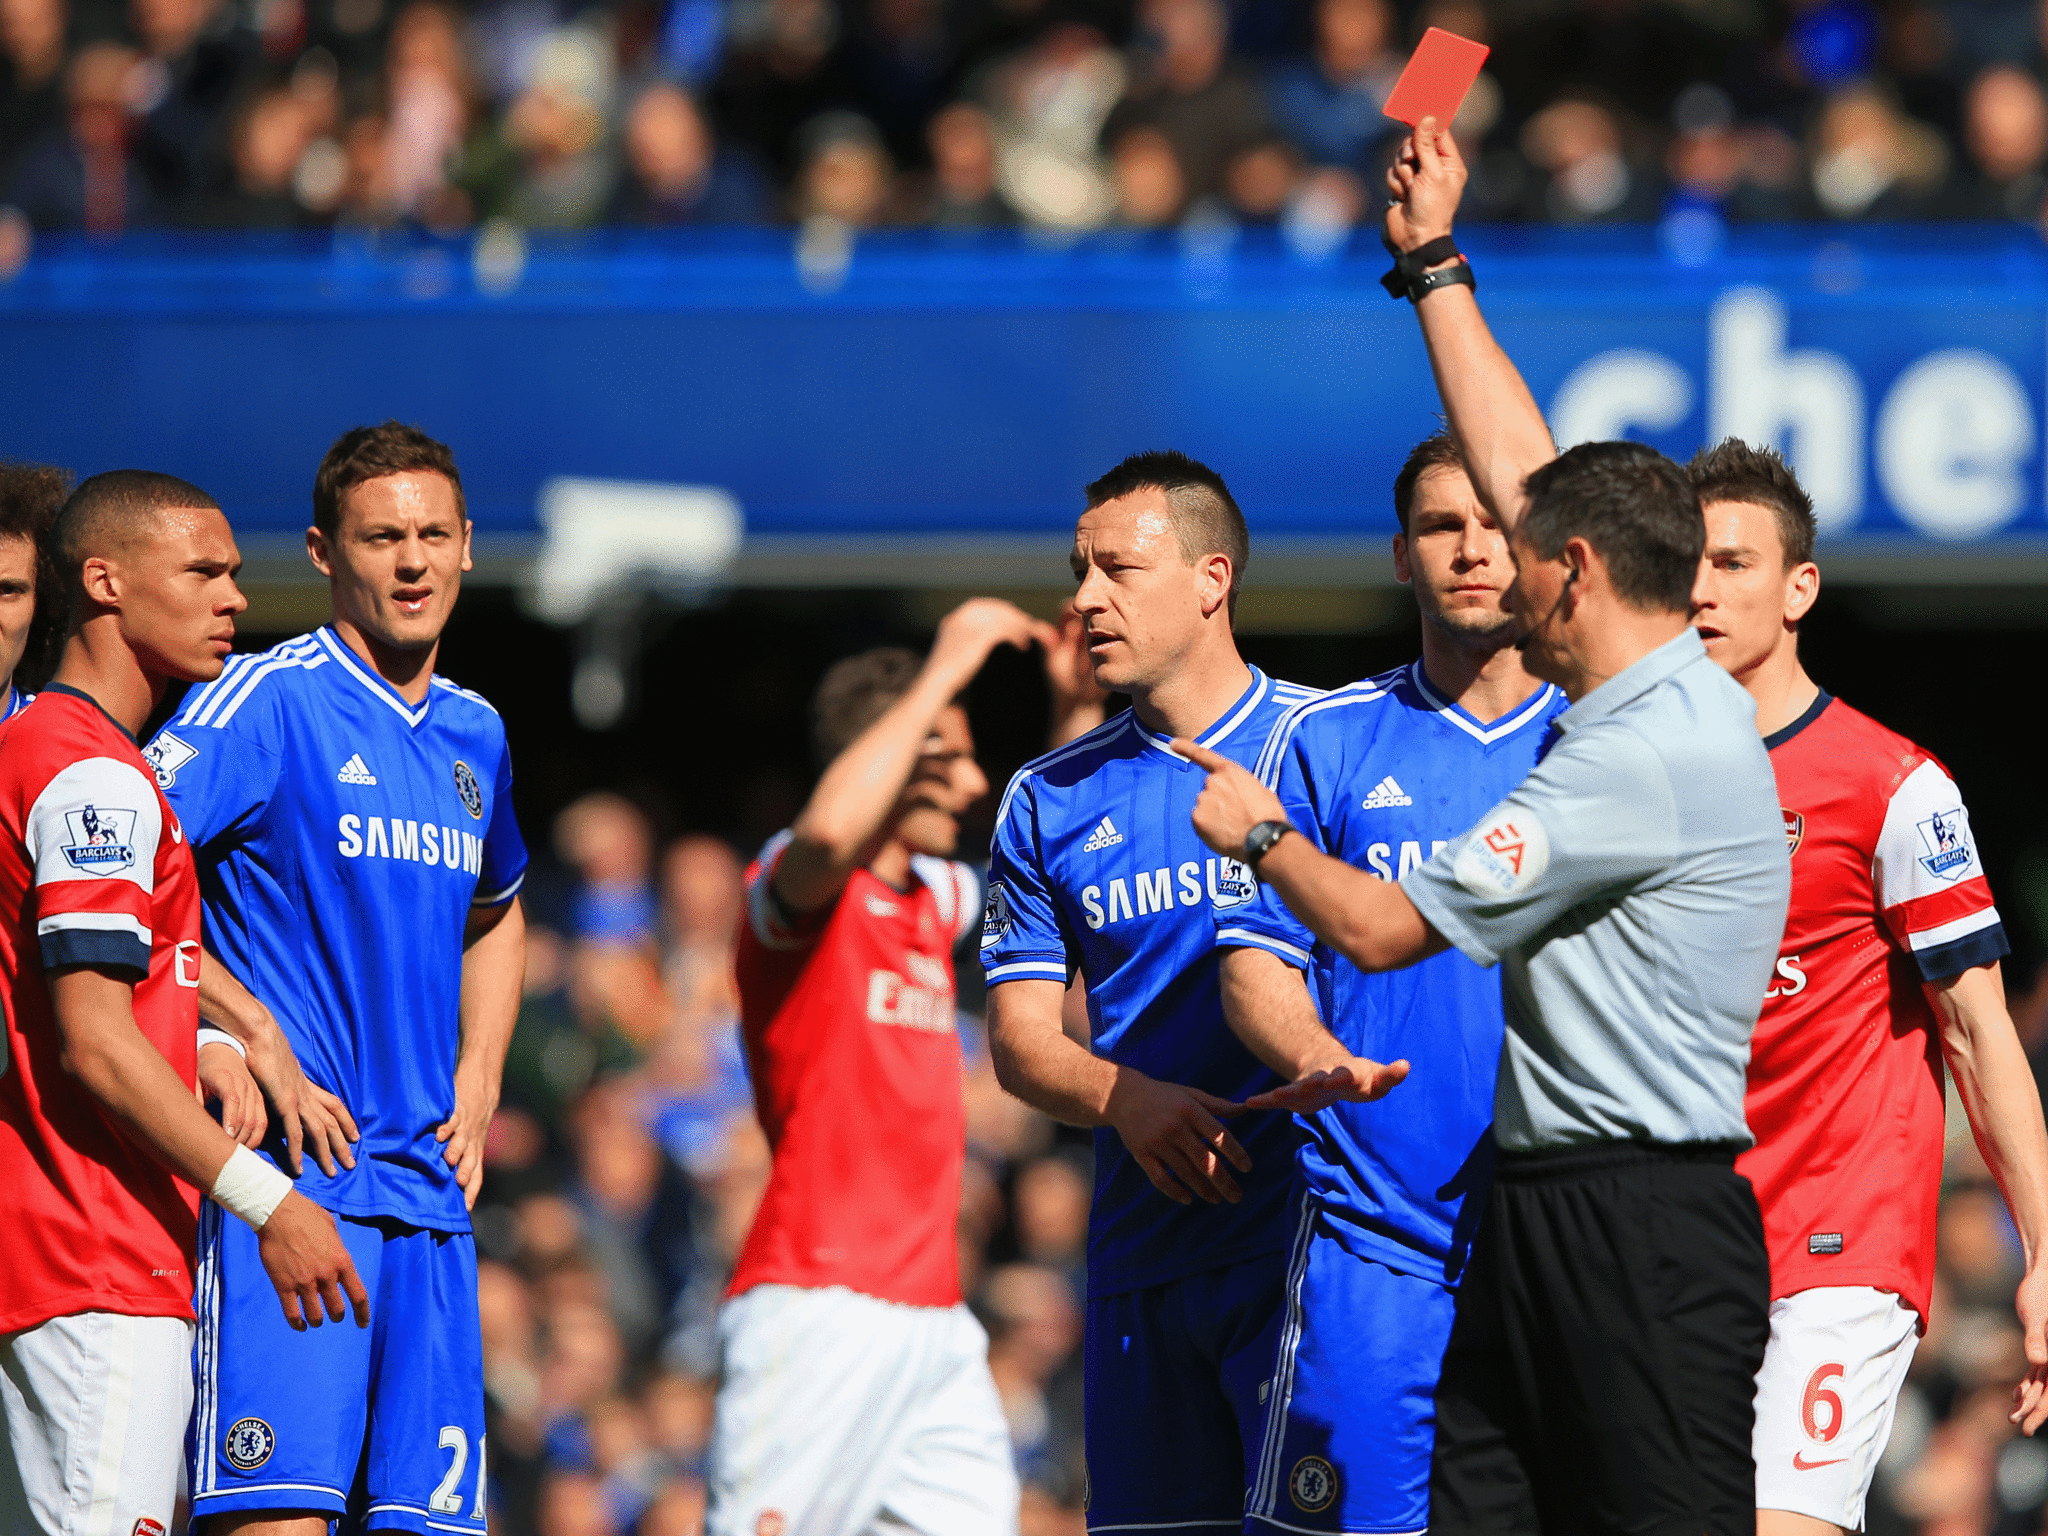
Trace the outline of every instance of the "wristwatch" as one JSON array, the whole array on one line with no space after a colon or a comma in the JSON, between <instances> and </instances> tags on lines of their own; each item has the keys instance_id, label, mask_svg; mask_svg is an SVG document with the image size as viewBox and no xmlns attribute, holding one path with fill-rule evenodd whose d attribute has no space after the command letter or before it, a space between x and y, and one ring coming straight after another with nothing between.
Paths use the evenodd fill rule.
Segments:
<instances>
[{"instance_id":1,"label":"wristwatch","mask_svg":"<svg viewBox=\"0 0 2048 1536\"><path fill-rule=\"evenodd\" d=\"M1269 820L1257 824L1248 832L1244 844L1244 862L1255 869L1262 858L1288 833L1294 830L1288 822L1280 820Z\"/></svg>"}]
</instances>

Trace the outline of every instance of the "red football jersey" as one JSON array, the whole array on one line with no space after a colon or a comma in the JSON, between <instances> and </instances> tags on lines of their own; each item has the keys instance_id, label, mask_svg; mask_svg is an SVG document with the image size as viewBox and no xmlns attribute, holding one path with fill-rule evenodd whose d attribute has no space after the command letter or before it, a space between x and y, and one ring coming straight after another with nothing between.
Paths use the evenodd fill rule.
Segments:
<instances>
[{"instance_id":1,"label":"red football jersey","mask_svg":"<svg viewBox=\"0 0 2048 1536\"><path fill-rule=\"evenodd\" d=\"M757 1111L774 1154L769 1184L737 1264L729 1294L770 1282L812 1288L840 1286L883 1300L918 1306L948 1306L960 1301L956 1237L965 1136L963 1059L956 1026L951 950L978 913L978 881L965 866L919 857L913 889L899 892L863 869L855 872L835 903L791 928L781 920L769 885L773 868L789 840L786 832L770 843L749 875L748 912L736 956L741 1015Z\"/></svg>"},{"instance_id":2,"label":"red football jersey","mask_svg":"<svg viewBox=\"0 0 2048 1536\"><path fill-rule=\"evenodd\" d=\"M1867 1286L1896 1293L1925 1320L1932 1283L1944 1128L1943 1068L1937 1028L1922 985L2002 958L2007 946L1957 786L1932 755L1823 692L1803 717L1768 739L1792 856L1792 895L1781 955L1753 1037L1745 1113L1758 1143L1737 1162L1756 1188L1770 1252L1774 1299L1816 1286Z\"/></svg>"},{"instance_id":3,"label":"red football jersey","mask_svg":"<svg viewBox=\"0 0 2048 1536\"><path fill-rule=\"evenodd\" d=\"M62 1064L44 970L84 962L132 975L136 1024L189 1088L195 1078L201 915L195 868L182 831L131 737L84 694L54 685L0 729L0 987L6 1026L0 1085L0 1227L10 1234L7 1261L0 1265L0 1333L85 1311L191 1318L198 1195L120 1130Z\"/></svg>"}]
</instances>

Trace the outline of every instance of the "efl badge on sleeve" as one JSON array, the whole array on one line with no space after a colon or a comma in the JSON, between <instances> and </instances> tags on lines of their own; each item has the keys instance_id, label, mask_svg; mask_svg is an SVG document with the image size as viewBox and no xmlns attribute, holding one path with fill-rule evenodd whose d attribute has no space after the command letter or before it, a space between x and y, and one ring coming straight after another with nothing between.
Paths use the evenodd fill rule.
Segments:
<instances>
[{"instance_id":1,"label":"efl badge on sleeve","mask_svg":"<svg viewBox=\"0 0 2048 1536\"><path fill-rule=\"evenodd\" d=\"M65 822L72 841L62 847L70 866L82 873L100 876L115 875L131 867L135 862L133 839L138 812L126 809L97 807L89 804L79 809L65 812Z\"/></svg>"},{"instance_id":2,"label":"efl badge on sleeve","mask_svg":"<svg viewBox=\"0 0 2048 1536\"><path fill-rule=\"evenodd\" d=\"M1919 861L1930 874L1945 881L1955 882L1968 873L1975 860L1965 810L1958 806L1918 822L1917 827L1925 852Z\"/></svg>"},{"instance_id":3,"label":"efl badge on sleeve","mask_svg":"<svg viewBox=\"0 0 2048 1536\"><path fill-rule=\"evenodd\" d=\"M479 783L474 773L464 761L456 760L453 770L454 780L463 805L474 819L481 820L483 813L483 797Z\"/></svg>"}]
</instances>

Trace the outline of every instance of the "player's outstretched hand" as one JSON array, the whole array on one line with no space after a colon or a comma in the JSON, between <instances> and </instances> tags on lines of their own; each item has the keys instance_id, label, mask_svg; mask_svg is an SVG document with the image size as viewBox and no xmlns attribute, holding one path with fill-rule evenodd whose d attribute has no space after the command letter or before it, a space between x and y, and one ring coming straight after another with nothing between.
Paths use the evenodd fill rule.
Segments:
<instances>
[{"instance_id":1,"label":"player's outstretched hand","mask_svg":"<svg viewBox=\"0 0 2048 1536\"><path fill-rule=\"evenodd\" d=\"M286 1320L296 1330L321 1326L326 1319L340 1323L352 1307L358 1328L369 1326L370 1300L331 1215L294 1190L279 1203L258 1233L259 1251L265 1268L279 1294Z\"/></svg>"},{"instance_id":2,"label":"player's outstretched hand","mask_svg":"<svg viewBox=\"0 0 2048 1536\"><path fill-rule=\"evenodd\" d=\"M1209 776L1193 811L1193 825L1208 846L1225 856L1240 857L1251 828L1264 821L1288 819L1277 795L1253 775L1234 762L1187 739L1176 738L1172 748L1206 770Z\"/></svg>"},{"instance_id":3,"label":"player's outstretched hand","mask_svg":"<svg viewBox=\"0 0 2048 1536\"><path fill-rule=\"evenodd\" d=\"M1468 173L1449 125L1440 125L1435 117L1425 117L1402 145L1387 173L1390 201L1385 222L1386 236L1398 251L1411 251L1439 237L1449 236Z\"/></svg>"},{"instance_id":4,"label":"player's outstretched hand","mask_svg":"<svg viewBox=\"0 0 2048 1536\"><path fill-rule=\"evenodd\" d=\"M1120 1070L1107 1107L1107 1119L1157 1188L1179 1204L1190 1205L1198 1198L1208 1203L1236 1203L1242 1194L1229 1168L1248 1173L1253 1162L1219 1119L1240 1113L1238 1105L1196 1089L1160 1082L1128 1068Z\"/></svg>"},{"instance_id":5,"label":"player's outstretched hand","mask_svg":"<svg viewBox=\"0 0 2048 1536\"><path fill-rule=\"evenodd\" d=\"M255 1039L247 1042L247 1066L283 1127L290 1172L296 1177L303 1172L302 1150L310 1150L317 1165L331 1178L338 1168L354 1168L353 1145L360 1133L350 1113L338 1097L307 1079L288 1041L273 1020Z\"/></svg>"},{"instance_id":6,"label":"player's outstretched hand","mask_svg":"<svg viewBox=\"0 0 2048 1536\"><path fill-rule=\"evenodd\" d=\"M1409 1075L1410 1065L1405 1059L1386 1064L1355 1057L1351 1064L1316 1070L1298 1079L1243 1101L1247 1111L1280 1110L1309 1116L1336 1102L1369 1102L1383 1097Z\"/></svg>"},{"instance_id":7,"label":"player's outstretched hand","mask_svg":"<svg viewBox=\"0 0 2048 1536\"><path fill-rule=\"evenodd\" d=\"M483 1181L483 1153L485 1138L497 1104L497 1095L476 1081L468 1081L459 1073L455 1085L455 1107L449 1118L436 1130L436 1140L445 1144L444 1160L453 1169L469 1209L474 1209Z\"/></svg>"},{"instance_id":8,"label":"player's outstretched hand","mask_svg":"<svg viewBox=\"0 0 2048 1536\"><path fill-rule=\"evenodd\" d=\"M221 1106L221 1127L240 1144L254 1150L266 1134L268 1119L262 1092L240 1054L227 1045L212 1041L199 1047L195 1096L202 1105L217 1100Z\"/></svg>"},{"instance_id":9,"label":"player's outstretched hand","mask_svg":"<svg viewBox=\"0 0 2048 1536\"><path fill-rule=\"evenodd\" d=\"M2016 1296L2016 1311L2023 1328L2028 1370L2014 1390L2015 1407L2009 1419L2026 1435L2032 1436L2048 1418L2048 1271L2037 1264L2023 1277Z\"/></svg>"}]
</instances>

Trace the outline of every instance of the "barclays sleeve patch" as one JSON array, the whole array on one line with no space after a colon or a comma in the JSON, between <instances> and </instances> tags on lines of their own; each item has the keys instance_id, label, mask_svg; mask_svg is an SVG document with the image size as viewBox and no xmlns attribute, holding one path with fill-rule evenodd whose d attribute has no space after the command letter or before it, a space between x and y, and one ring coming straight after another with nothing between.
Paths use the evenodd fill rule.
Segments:
<instances>
[{"instance_id":1,"label":"barclays sleeve patch","mask_svg":"<svg viewBox=\"0 0 2048 1536\"><path fill-rule=\"evenodd\" d=\"M1452 872L1459 885L1474 896L1495 901L1514 899L1532 889L1549 867L1551 852L1546 830L1531 812L1520 808L1502 808L1468 835L1455 858Z\"/></svg>"},{"instance_id":2,"label":"barclays sleeve patch","mask_svg":"<svg viewBox=\"0 0 2048 1536\"><path fill-rule=\"evenodd\" d=\"M1934 877L1949 882L1956 882L1969 874L1976 861L1966 810L1958 805L1917 822L1917 830L1922 844L1921 865Z\"/></svg>"},{"instance_id":3,"label":"barclays sleeve patch","mask_svg":"<svg viewBox=\"0 0 2048 1536\"><path fill-rule=\"evenodd\" d=\"M169 789L175 782L177 773L199 755L197 749L169 731L161 731L141 753L153 770L159 788Z\"/></svg>"},{"instance_id":4,"label":"barclays sleeve patch","mask_svg":"<svg viewBox=\"0 0 2048 1536\"><path fill-rule=\"evenodd\" d=\"M1004 882L990 882L985 900L982 922L981 947L985 949L997 945L1009 932L1014 921Z\"/></svg>"},{"instance_id":5,"label":"barclays sleeve patch","mask_svg":"<svg viewBox=\"0 0 2048 1536\"><path fill-rule=\"evenodd\" d=\"M62 852L72 868L84 874L109 876L121 873L134 866L136 859L134 840L138 811L88 804L81 808L64 812L69 841L62 845Z\"/></svg>"}]
</instances>

